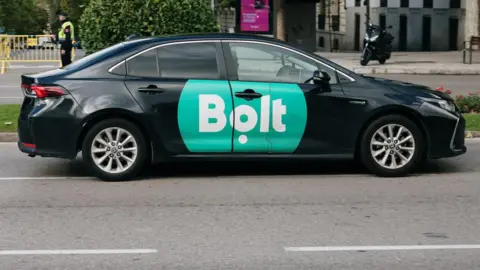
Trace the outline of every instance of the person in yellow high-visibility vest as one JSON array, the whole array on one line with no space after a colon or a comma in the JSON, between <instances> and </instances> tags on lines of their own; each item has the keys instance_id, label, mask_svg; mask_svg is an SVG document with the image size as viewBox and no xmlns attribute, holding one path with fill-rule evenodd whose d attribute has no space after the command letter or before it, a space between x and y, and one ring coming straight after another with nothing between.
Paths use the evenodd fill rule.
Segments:
<instances>
[{"instance_id":1,"label":"person in yellow high-visibility vest","mask_svg":"<svg viewBox=\"0 0 480 270\"><path fill-rule=\"evenodd\" d=\"M67 13L62 12L58 15L61 26L56 36L56 41L62 46L60 47L62 67L67 65L72 62L72 57L73 41L75 37L74 32L74 26L67 18Z\"/></svg>"}]
</instances>

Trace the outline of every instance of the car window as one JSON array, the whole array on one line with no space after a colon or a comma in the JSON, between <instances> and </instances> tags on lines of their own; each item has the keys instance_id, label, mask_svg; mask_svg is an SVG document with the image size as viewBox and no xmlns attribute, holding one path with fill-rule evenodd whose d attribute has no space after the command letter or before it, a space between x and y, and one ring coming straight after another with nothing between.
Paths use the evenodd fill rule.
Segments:
<instances>
[{"instance_id":1,"label":"car window","mask_svg":"<svg viewBox=\"0 0 480 270\"><path fill-rule=\"evenodd\" d=\"M102 58L109 55L115 54L117 50L121 50L124 45L123 43L118 43L116 44L96 52L88 55L73 62L72 63L60 68L67 70L74 69L88 63L92 61L92 62L97 61Z\"/></svg>"},{"instance_id":2,"label":"car window","mask_svg":"<svg viewBox=\"0 0 480 270\"><path fill-rule=\"evenodd\" d=\"M196 42L194 43L174 44L158 48L157 55L160 77L165 78L199 79L220 79L220 76L217 59L217 50L216 43L212 42L208 42L200 43Z\"/></svg>"},{"instance_id":3,"label":"car window","mask_svg":"<svg viewBox=\"0 0 480 270\"><path fill-rule=\"evenodd\" d=\"M156 49L152 49L142 53L127 61L127 73L129 76L150 77L158 77L159 75L157 64L156 53Z\"/></svg>"},{"instance_id":4,"label":"car window","mask_svg":"<svg viewBox=\"0 0 480 270\"><path fill-rule=\"evenodd\" d=\"M242 42L230 42L229 45L235 67L238 76L238 80L243 81L264 81L279 82L302 83L311 78L315 70L325 70L331 77L331 84L338 83L336 75L334 70L321 63L289 50L275 46L265 44Z\"/></svg>"}]
</instances>

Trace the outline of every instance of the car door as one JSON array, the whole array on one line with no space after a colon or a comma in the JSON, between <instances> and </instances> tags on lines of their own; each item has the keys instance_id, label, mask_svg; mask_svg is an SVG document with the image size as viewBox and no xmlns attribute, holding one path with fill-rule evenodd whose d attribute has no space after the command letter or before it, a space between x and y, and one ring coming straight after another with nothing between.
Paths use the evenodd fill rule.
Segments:
<instances>
[{"instance_id":1,"label":"car door","mask_svg":"<svg viewBox=\"0 0 480 270\"><path fill-rule=\"evenodd\" d=\"M271 143L266 139L270 129L271 113L270 82L266 78L256 70L251 68L251 60L255 64L261 61L275 60L275 55L265 52L249 48L241 48L237 50L231 50L226 42L224 45L224 53L227 66L227 72L229 79L233 97L234 110L232 118L234 127L233 138L233 152L238 153L246 153L267 154L271 152ZM280 63L273 63L275 69L279 67ZM236 58L239 54L241 59Z\"/></svg>"},{"instance_id":2,"label":"car door","mask_svg":"<svg viewBox=\"0 0 480 270\"><path fill-rule=\"evenodd\" d=\"M232 151L232 128L228 123L227 112L233 111L231 90L226 75L220 43L208 40L199 42L180 42L161 45L135 56L127 61L127 76L125 80L125 84L144 110L149 120L166 149L172 154L207 153L223 153Z\"/></svg>"},{"instance_id":3,"label":"car door","mask_svg":"<svg viewBox=\"0 0 480 270\"><path fill-rule=\"evenodd\" d=\"M257 41L222 41L229 79L232 85L232 92L236 92L233 86L240 82L247 83L269 83L270 95L264 98L261 111L265 119L269 119L268 130L266 138L272 154L336 154L344 152L343 142L344 134L345 106L348 106L348 101L345 97L338 79L335 69L293 50L280 45ZM312 76L314 71L320 69L326 71L332 78L328 87L327 91L318 91L319 86L311 82L305 82ZM266 59L259 56L266 54L275 55L270 59ZM233 98L236 107L237 99Z\"/></svg>"}]
</instances>

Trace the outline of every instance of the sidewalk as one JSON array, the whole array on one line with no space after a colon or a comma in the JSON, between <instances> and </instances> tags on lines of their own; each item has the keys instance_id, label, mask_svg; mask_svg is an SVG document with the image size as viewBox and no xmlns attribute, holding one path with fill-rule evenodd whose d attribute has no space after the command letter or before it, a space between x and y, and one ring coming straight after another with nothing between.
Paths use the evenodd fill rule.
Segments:
<instances>
[{"instance_id":1,"label":"sidewalk","mask_svg":"<svg viewBox=\"0 0 480 270\"><path fill-rule=\"evenodd\" d=\"M360 52L341 52L337 53L323 52L317 52L317 54L343 66L359 74L410 74L433 75L480 75L480 52L474 52L472 64L463 64L463 55L460 50L455 52L396 52L392 53L392 57L383 65L379 64L378 61L370 61L367 66L360 66Z\"/></svg>"}]
</instances>

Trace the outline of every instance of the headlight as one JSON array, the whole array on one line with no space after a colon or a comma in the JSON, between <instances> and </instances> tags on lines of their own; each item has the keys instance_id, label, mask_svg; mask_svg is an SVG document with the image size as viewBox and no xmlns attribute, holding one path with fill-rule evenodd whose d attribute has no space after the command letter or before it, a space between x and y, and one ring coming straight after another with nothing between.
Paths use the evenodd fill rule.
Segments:
<instances>
[{"instance_id":1,"label":"headlight","mask_svg":"<svg viewBox=\"0 0 480 270\"><path fill-rule=\"evenodd\" d=\"M446 100L440 99L427 98L423 98L425 101L435 105L441 108L450 112L455 112L456 110L456 108L454 102Z\"/></svg>"},{"instance_id":2,"label":"headlight","mask_svg":"<svg viewBox=\"0 0 480 270\"><path fill-rule=\"evenodd\" d=\"M371 41L373 42L377 40L379 36L380 35L375 35L371 37L370 40Z\"/></svg>"}]
</instances>

